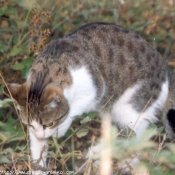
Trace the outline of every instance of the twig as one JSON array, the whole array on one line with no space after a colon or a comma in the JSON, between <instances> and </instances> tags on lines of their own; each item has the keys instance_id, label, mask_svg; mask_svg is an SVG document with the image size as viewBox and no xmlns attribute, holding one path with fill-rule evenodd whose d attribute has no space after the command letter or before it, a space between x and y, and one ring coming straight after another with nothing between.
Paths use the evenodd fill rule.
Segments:
<instances>
[{"instance_id":1,"label":"twig","mask_svg":"<svg viewBox=\"0 0 175 175\"><path fill-rule=\"evenodd\" d=\"M95 136L92 137L92 142L91 146L89 150L90 153L89 158L87 162L87 165L85 170L84 175L91 175L92 164L93 154L92 148L94 145L95 140Z\"/></svg>"},{"instance_id":2,"label":"twig","mask_svg":"<svg viewBox=\"0 0 175 175\"><path fill-rule=\"evenodd\" d=\"M139 116L133 126L132 129L129 134L127 140L130 138L133 132L133 130L137 123L140 118L144 112L151 101L152 100L152 96L148 101L147 103L141 112Z\"/></svg>"},{"instance_id":3,"label":"twig","mask_svg":"<svg viewBox=\"0 0 175 175\"><path fill-rule=\"evenodd\" d=\"M103 110L105 106L111 101L115 94L113 94L109 99L103 106L102 108Z\"/></svg>"}]
</instances>

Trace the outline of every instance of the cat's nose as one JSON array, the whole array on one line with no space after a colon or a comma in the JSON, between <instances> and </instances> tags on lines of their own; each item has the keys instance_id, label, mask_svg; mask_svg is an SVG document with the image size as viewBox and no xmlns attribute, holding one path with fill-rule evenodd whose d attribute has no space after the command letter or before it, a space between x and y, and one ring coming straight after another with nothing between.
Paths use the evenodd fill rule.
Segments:
<instances>
[{"instance_id":1,"label":"cat's nose","mask_svg":"<svg viewBox=\"0 0 175 175\"><path fill-rule=\"evenodd\" d=\"M37 132L36 133L36 137L39 139L44 139L45 136L44 131L39 131Z\"/></svg>"}]
</instances>

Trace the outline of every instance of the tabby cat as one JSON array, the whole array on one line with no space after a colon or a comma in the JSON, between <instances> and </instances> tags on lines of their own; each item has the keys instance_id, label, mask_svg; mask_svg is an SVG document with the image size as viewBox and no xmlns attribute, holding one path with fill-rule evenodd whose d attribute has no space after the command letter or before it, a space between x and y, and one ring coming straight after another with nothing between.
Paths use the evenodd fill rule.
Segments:
<instances>
[{"instance_id":1,"label":"tabby cat","mask_svg":"<svg viewBox=\"0 0 175 175\"><path fill-rule=\"evenodd\" d=\"M52 135L59 138L64 135L75 118L86 112L95 111L99 112L102 117L104 113L108 113L114 123L118 124L119 128L130 127L135 133L138 138L148 126L150 122L154 123L158 121L158 117L161 116L167 132L171 138L175 138L175 75L172 69L167 66L167 60L161 57L161 55L150 45L138 35L117 25L105 23L92 23L83 26L62 38L55 40L48 44L42 52L37 57L28 74L26 82L22 84L9 84L3 90L15 100L22 122L28 126L30 141L30 149L33 162L39 162L39 165L46 167L46 160L47 150L43 151L47 146L47 139Z\"/></svg>"}]
</instances>

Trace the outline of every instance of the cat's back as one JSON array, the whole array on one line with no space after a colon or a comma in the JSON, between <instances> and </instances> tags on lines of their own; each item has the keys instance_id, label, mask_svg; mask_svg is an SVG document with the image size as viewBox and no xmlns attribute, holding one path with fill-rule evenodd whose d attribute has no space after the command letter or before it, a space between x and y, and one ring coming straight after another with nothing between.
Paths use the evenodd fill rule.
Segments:
<instances>
[{"instance_id":1,"label":"cat's back","mask_svg":"<svg viewBox=\"0 0 175 175\"><path fill-rule=\"evenodd\" d=\"M58 62L61 60L62 65L66 59L62 59L63 56L67 55L70 64L73 63L69 60L73 60L78 67L80 63L81 64L86 64L90 62L96 63L95 67L96 66L101 66L102 64L106 67L111 66L111 64L116 64L114 65L124 68L127 64L127 68L131 62L137 66L134 68L145 67L149 64L153 70L165 61L155 49L148 43L137 34L120 26L108 23L91 23L81 27L69 34L48 44L42 52L41 52L36 60L40 60L41 58L46 61L53 60Z\"/></svg>"},{"instance_id":2,"label":"cat's back","mask_svg":"<svg viewBox=\"0 0 175 175\"><path fill-rule=\"evenodd\" d=\"M34 66L40 64L45 64L45 67L50 67L49 70L54 73L59 69L77 68L85 66L92 75L94 82L99 90L99 94L103 91L104 83L107 89L104 101L107 101L114 93L117 98L129 87L140 82L148 83L149 87L146 87L147 91L151 91L150 95L158 94L162 83L165 79L166 63L159 53L154 48L138 35L131 31L123 28L117 25L105 23L91 23L83 26L62 38L54 41L48 44L35 61ZM145 90L145 97L147 93Z\"/></svg>"},{"instance_id":3,"label":"cat's back","mask_svg":"<svg viewBox=\"0 0 175 175\"><path fill-rule=\"evenodd\" d=\"M121 69L133 77L136 72L141 75L143 71L148 71L149 73L148 77L152 77L152 76L149 70L151 69L155 71L158 68L166 62L157 51L148 43L137 34L120 26L112 24L106 23L92 23L83 26L69 34L48 44L38 57L35 62L41 61L41 60L45 62L45 64L55 61L65 65L68 64L73 67L78 67L82 65L91 65L97 67L101 70L104 70L104 75L111 75L108 69L112 70L115 73Z\"/></svg>"}]
</instances>

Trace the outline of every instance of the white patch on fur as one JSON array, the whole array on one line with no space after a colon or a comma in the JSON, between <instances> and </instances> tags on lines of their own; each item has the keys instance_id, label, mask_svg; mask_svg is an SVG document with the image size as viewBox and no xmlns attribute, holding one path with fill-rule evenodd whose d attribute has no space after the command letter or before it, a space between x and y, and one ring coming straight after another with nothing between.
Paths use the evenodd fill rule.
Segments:
<instances>
[{"instance_id":1,"label":"white patch on fur","mask_svg":"<svg viewBox=\"0 0 175 175\"><path fill-rule=\"evenodd\" d=\"M42 158L39 163L39 165L44 166L46 166L46 160L47 150L43 151L43 154L42 151L44 148L45 145L47 148L47 143L46 139L41 139L37 138L34 132L32 127L29 127L30 144L30 146L32 159L34 162L38 162L37 161L41 156Z\"/></svg>"},{"instance_id":2,"label":"white patch on fur","mask_svg":"<svg viewBox=\"0 0 175 175\"><path fill-rule=\"evenodd\" d=\"M42 125L40 125L37 121L33 120L31 123L31 125L34 127L30 129L32 130L30 131L34 131L33 132L38 139L42 139L45 138L45 133Z\"/></svg>"},{"instance_id":3,"label":"white patch on fur","mask_svg":"<svg viewBox=\"0 0 175 175\"><path fill-rule=\"evenodd\" d=\"M55 100L54 100L49 104L51 108L53 108L58 107L57 102L56 104Z\"/></svg>"},{"instance_id":4,"label":"white patch on fur","mask_svg":"<svg viewBox=\"0 0 175 175\"><path fill-rule=\"evenodd\" d=\"M136 92L140 89L142 85L140 84L136 84L136 85L132 87L127 89L119 99L120 100L116 101L114 105L113 104L112 114L114 122L118 123L121 128L128 126L136 132L137 137L140 137L147 127L148 127L149 123L147 120L154 123L155 122L159 120L156 117L156 113L157 109L162 109L168 96L168 91L169 83L167 79L162 85L160 93L158 99L149 107L142 113L141 114L136 111L130 102L131 99Z\"/></svg>"},{"instance_id":5,"label":"white patch on fur","mask_svg":"<svg viewBox=\"0 0 175 175\"><path fill-rule=\"evenodd\" d=\"M39 165L44 166L46 166L47 147L47 138L53 135L55 132L57 128L53 128L53 129L48 128L44 129L43 127L44 126L40 124L36 121L34 119L31 123L32 127L31 125L29 128L30 144L32 160L35 162L36 161L41 157L43 157L42 158L39 163ZM45 145L45 151L43 150L44 148Z\"/></svg>"},{"instance_id":6,"label":"white patch on fur","mask_svg":"<svg viewBox=\"0 0 175 175\"><path fill-rule=\"evenodd\" d=\"M69 114L68 115L68 119L69 117L73 118L77 116L78 115L80 115L85 112L89 112L95 110L97 105L96 94L96 88L93 82L92 76L91 75L88 71L86 67L82 67L74 70L70 70L72 78L73 84L68 88L63 91L65 97L68 101L70 108Z\"/></svg>"}]
</instances>

